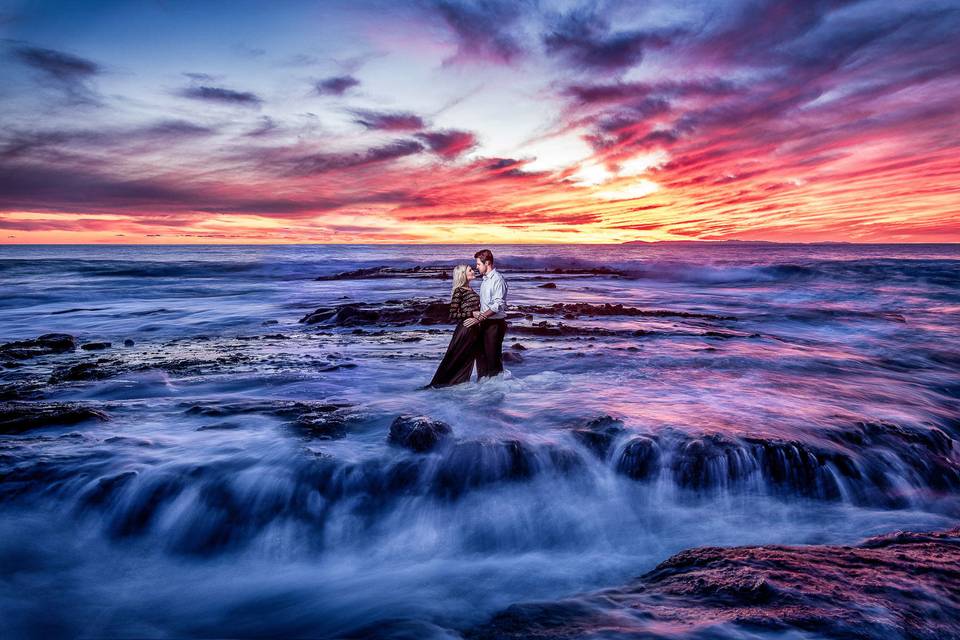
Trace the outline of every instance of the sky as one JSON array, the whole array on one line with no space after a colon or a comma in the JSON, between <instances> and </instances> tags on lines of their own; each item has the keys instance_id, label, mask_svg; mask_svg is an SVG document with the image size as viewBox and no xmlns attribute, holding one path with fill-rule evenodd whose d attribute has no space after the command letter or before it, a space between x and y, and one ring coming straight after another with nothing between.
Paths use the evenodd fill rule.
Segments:
<instances>
[{"instance_id":1,"label":"sky","mask_svg":"<svg viewBox=\"0 0 960 640\"><path fill-rule=\"evenodd\" d=\"M91 0L70 2L0 0L0 243L607 243L674 240L764 240L794 242L959 242L960 223L960 3L956 0L661 0L590 2L536 0L308 1Z\"/></svg>"}]
</instances>

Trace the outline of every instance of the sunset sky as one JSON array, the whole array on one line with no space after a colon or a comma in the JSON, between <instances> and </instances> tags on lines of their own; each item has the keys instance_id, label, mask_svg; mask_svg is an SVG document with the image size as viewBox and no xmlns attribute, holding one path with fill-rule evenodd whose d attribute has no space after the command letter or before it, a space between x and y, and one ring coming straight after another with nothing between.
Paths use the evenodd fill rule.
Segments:
<instances>
[{"instance_id":1,"label":"sunset sky","mask_svg":"<svg viewBox=\"0 0 960 640\"><path fill-rule=\"evenodd\" d=\"M210 2L180 0L53 2L0 2L0 242L208 243L213 242L605 242L710 239L884 242L960 242L960 3L955 0L716 0L600 2L482 0Z\"/></svg>"}]
</instances>

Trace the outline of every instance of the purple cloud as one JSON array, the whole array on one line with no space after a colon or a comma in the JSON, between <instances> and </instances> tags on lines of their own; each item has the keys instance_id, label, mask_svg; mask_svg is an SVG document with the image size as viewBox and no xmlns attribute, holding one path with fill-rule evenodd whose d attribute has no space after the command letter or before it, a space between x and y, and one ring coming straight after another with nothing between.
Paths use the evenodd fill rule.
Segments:
<instances>
[{"instance_id":1,"label":"purple cloud","mask_svg":"<svg viewBox=\"0 0 960 640\"><path fill-rule=\"evenodd\" d=\"M348 75L340 75L326 78L317 82L315 86L316 92L320 95L326 95L341 96L350 89L361 84L355 77Z\"/></svg>"}]
</instances>

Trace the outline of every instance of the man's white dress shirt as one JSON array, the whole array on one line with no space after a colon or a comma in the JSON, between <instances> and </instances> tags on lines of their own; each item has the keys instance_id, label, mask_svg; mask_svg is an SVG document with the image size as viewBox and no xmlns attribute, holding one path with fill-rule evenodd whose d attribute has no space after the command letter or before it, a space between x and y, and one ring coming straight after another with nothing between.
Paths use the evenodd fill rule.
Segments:
<instances>
[{"instance_id":1,"label":"man's white dress shirt","mask_svg":"<svg viewBox=\"0 0 960 640\"><path fill-rule=\"evenodd\" d=\"M506 299L508 287L502 275L495 269L493 269L483 276L480 288L480 309L481 313L488 311L494 312L487 317L490 319L506 319Z\"/></svg>"}]
</instances>

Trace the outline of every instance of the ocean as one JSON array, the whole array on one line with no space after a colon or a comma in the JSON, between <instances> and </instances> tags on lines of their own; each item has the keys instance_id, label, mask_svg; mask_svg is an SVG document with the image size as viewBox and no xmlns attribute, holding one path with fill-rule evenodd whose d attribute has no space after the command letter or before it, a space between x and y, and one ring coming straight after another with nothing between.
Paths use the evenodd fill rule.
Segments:
<instances>
[{"instance_id":1,"label":"ocean","mask_svg":"<svg viewBox=\"0 0 960 640\"><path fill-rule=\"evenodd\" d=\"M722 243L490 247L510 287L504 375L451 388L425 390L454 328L443 316L453 265L473 262L474 246L0 246L0 342L28 341L51 332L73 336L76 346L37 354L8 347L0 364L0 395L11 418L0 440L0 631L2 637L461 637L515 603L571 601L640 576L682 549L707 546L850 543L898 529L925 531L957 526L960 504L960 245L797 245ZM389 440L391 425L404 415L446 423L452 430L427 451L415 451Z\"/></svg>"}]
</instances>

